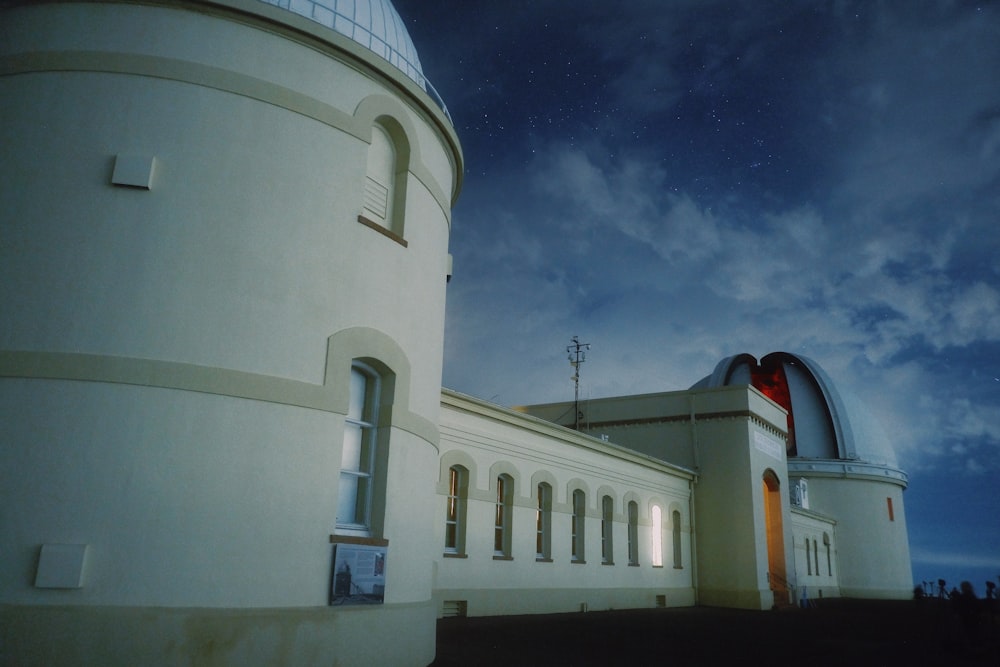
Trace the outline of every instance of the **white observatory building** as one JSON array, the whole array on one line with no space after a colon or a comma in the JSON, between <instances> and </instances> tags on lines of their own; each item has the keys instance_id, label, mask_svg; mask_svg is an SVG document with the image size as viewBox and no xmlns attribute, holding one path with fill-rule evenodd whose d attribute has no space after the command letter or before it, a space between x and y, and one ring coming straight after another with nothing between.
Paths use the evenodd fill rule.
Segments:
<instances>
[{"instance_id":1,"label":"white observatory building","mask_svg":"<svg viewBox=\"0 0 1000 667\"><path fill-rule=\"evenodd\" d=\"M0 663L22 665L426 665L434 660L436 620L440 617L703 605L764 609L791 604L800 596L904 598L913 590L902 495L907 481L883 432L809 359L784 353L731 357L689 390L510 409L441 388L451 207L460 190L464 159L450 116L426 79L404 24L388 0L0 0L0 563Z\"/></svg>"},{"instance_id":2,"label":"white observatory building","mask_svg":"<svg viewBox=\"0 0 1000 667\"><path fill-rule=\"evenodd\" d=\"M431 557L450 211L462 173L462 154L447 112L432 98L407 31L389 0L113 2L3 2L0 11L0 226L0 517L4 557L0 560L1 662L28 664L116 664L176 663L182 656L224 652L229 664L427 664L435 657ZM330 606L331 549L341 544L370 546L389 556L380 584L367 584L368 605Z\"/></svg>"}]
</instances>

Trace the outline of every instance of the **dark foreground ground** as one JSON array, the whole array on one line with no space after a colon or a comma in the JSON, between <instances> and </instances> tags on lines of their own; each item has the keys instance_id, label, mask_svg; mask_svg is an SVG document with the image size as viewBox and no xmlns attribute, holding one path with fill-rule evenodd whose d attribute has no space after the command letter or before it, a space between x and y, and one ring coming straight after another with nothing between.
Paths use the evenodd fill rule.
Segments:
<instances>
[{"instance_id":1,"label":"dark foreground ground","mask_svg":"<svg viewBox=\"0 0 1000 667\"><path fill-rule=\"evenodd\" d=\"M1000 618L983 614L975 625L967 627L947 602L932 600L910 601L827 600L814 608L761 611L703 608L631 610L549 615L443 619L438 622L437 658L433 667L564 665L757 665L769 662L787 665L852 667L882 665L990 665L1000 667Z\"/></svg>"}]
</instances>

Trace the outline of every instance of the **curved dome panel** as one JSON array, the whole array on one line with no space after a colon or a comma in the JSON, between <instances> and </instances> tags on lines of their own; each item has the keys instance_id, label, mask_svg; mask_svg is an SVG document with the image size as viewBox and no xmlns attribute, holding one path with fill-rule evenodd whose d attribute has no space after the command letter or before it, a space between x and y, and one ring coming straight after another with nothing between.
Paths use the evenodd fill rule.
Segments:
<instances>
[{"instance_id":1,"label":"curved dome panel","mask_svg":"<svg viewBox=\"0 0 1000 667\"><path fill-rule=\"evenodd\" d=\"M848 415L848 420L853 431L855 448L855 456L859 461L893 467L898 467L896 455L892 444L882 424L862 400L850 393L842 392L841 396Z\"/></svg>"},{"instance_id":2,"label":"curved dome panel","mask_svg":"<svg viewBox=\"0 0 1000 667\"><path fill-rule=\"evenodd\" d=\"M849 394L842 394L819 364L807 357L777 351L761 358L760 363L750 354L735 355L719 361L712 374L700 380L691 388L708 388L747 384L755 387L788 411L789 457L852 460L895 467L898 463L891 442L875 417L860 400Z\"/></svg>"},{"instance_id":3,"label":"curved dome panel","mask_svg":"<svg viewBox=\"0 0 1000 667\"><path fill-rule=\"evenodd\" d=\"M402 20L389 0L259 0L263 2L282 8L307 18L350 38L390 63L423 88L426 83L416 50Z\"/></svg>"}]
</instances>

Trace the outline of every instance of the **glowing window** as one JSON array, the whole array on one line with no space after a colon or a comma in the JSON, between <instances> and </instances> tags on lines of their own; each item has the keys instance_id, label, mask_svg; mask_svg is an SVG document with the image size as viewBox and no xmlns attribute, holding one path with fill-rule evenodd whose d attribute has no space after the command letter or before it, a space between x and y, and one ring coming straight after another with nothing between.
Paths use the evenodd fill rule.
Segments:
<instances>
[{"instance_id":1,"label":"glowing window","mask_svg":"<svg viewBox=\"0 0 1000 667\"><path fill-rule=\"evenodd\" d=\"M651 554L651 562L654 567L662 567L662 523L661 510L659 506L653 505L651 512L652 525Z\"/></svg>"},{"instance_id":2,"label":"glowing window","mask_svg":"<svg viewBox=\"0 0 1000 667\"><path fill-rule=\"evenodd\" d=\"M351 370L349 407L345 422L339 483L336 526L339 533L369 536L371 532L372 492L374 487L377 436L376 429L378 405L379 379L374 370L356 361Z\"/></svg>"}]
</instances>

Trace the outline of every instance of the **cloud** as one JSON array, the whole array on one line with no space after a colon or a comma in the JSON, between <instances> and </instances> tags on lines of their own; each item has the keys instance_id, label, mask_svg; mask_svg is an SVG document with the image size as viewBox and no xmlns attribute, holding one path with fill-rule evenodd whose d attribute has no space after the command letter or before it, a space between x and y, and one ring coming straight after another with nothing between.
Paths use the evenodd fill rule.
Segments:
<instances>
[{"instance_id":1,"label":"cloud","mask_svg":"<svg viewBox=\"0 0 1000 667\"><path fill-rule=\"evenodd\" d=\"M1000 568L1000 556L992 554L987 555L919 549L912 549L911 554L911 561L926 565L935 565L968 568Z\"/></svg>"}]
</instances>

